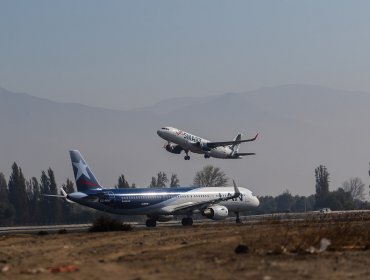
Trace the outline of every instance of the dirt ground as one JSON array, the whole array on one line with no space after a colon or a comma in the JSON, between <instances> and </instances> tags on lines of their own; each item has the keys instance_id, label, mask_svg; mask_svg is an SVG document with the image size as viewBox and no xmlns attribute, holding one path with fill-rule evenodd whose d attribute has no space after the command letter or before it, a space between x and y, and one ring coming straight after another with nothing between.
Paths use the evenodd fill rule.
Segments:
<instances>
[{"instance_id":1,"label":"dirt ground","mask_svg":"<svg viewBox=\"0 0 370 280\"><path fill-rule=\"evenodd\" d=\"M333 220L305 221L294 222L269 220L251 224L235 224L230 222L198 224L192 227L158 227L153 229L137 228L128 232L50 234L46 235L17 235L0 237L0 279L51 279L91 279L211 279L260 279L264 280L281 279L370 279L370 220L362 218L337 221Z\"/></svg>"}]
</instances>

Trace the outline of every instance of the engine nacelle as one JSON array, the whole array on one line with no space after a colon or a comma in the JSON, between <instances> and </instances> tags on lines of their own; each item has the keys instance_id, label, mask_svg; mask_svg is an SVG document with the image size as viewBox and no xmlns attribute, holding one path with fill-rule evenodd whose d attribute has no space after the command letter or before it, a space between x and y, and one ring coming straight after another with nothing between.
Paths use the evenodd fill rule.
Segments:
<instances>
[{"instance_id":1,"label":"engine nacelle","mask_svg":"<svg viewBox=\"0 0 370 280\"><path fill-rule=\"evenodd\" d=\"M165 147L165 148L168 152L176 154L180 154L182 150L181 146L172 144L167 144Z\"/></svg>"},{"instance_id":2,"label":"engine nacelle","mask_svg":"<svg viewBox=\"0 0 370 280\"><path fill-rule=\"evenodd\" d=\"M217 220L221 220L225 219L228 215L228 209L224 206L219 205L215 205L205 209L202 213L202 215L210 219Z\"/></svg>"}]
</instances>

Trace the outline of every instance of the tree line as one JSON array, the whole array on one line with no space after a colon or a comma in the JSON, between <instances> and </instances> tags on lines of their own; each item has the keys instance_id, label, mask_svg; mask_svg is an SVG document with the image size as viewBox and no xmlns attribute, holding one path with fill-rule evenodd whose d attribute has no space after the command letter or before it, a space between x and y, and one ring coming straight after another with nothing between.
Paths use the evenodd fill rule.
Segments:
<instances>
[{"instance_id":1,"label":"tree line","mask_svg":"<svg viewBox=\"0 0 370 280\"><path fill-rule=\"evenodd\" d=\"M54 172L51 168L41 172L41 176L28 179L25 178L21 168L13 162L11 174L8 183L3 173L0 172L0 226L27 225L61 224L80 223L90 223L99 212L74 203L68 203L62 198L46 196L44 195L62 195L61 191L56 182ZM211 185L222 186L227 183L226 175L219 168L211 166L206 166L203 170L198 171L194 179L194 184L207 186ZM148 187L155 188L176 187L180 187L180 181L177 174L171 174L170 179L165 172L161 171L155 176L153 176ZM124 175L122 173L118 178L115 188L136 188L135 183L129 184ZM68 193L76 191L73 183L68 177L61 187ZM136 218L126 218L131 220Z\"/></svg>"},{"instance_id":2,"label":"tree line","mask_svg":"<svg viewBox=\"0 0 370 280\"><path fill-rule=\"evenodd\" d=\"M259 208L253 211L253 214L285 212L305 212L318 210L324 208L329 208L334 211L339 210L351 210L370 209L370 202L364 201L365 197L365 185L360 178L356 177L349 178L349 179L342 183L341 187L337 188L336 190L330 191L329 187L330 183L330 175L325 165L320 165L315 170L315 194L308 196L303 196L293 195L287 190L281 194L275 197L271 196L259 196L260 204Z\"/></svg>"},{"instance_id":3,"label":"tree line","mask_svg":"<svg viewBox=\"0 0 370 280\"><path fill-rule=\"evenodd\" d=\"M91 223L99 212L73 203L68 203L63 199L55 197L49 197L43 195L61 195L60 189L56 184L54 172L51 168L41 172L41 176L28 179L24 177L22 170L17 164L13 162L11 174L7 183L4 174L0 172L0 226L23 225L61 224L78 223ZM287 190L278 196L259 196L260 206L256 209L249 212L254 214L263 213L286 212L301 212L317 210L324 207L334 210L370 209L370 204L364 201L365 186L361 179L354 177L343 183L341 187L333 191L329 191L330 175L325 166L321 165L315 169L315 194L304 196L293 195ZM196 173L193 181L193 185L206 187L211 186L220 187L228 185L229 179L221 169L208 164L201 170ZM161 171L150 179L148 187L155 188L172 188L180 186L180 181L176 173L168 177L165 172ZM115 188L136 188L135 183L129 183L122 173L118 178ZM61 187L68 193L75 192L74 184L68 177ZM125 217L130 221L137 217Z\"/></svg>"}]
</instances>

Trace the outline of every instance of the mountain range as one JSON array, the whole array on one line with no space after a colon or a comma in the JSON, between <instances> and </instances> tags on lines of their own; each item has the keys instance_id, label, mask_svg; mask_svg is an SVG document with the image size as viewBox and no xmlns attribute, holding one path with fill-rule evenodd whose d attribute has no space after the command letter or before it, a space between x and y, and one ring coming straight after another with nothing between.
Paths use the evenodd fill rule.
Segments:
<instances>
[{"instance_id":1,"label":"mountain range","mask_svg":"<svg viewBox=\"0 0 370 280\"><path fill-rule=\"evenodd\" d=\"M59 185L73 176L68 149L79 149L102 184L108 186L116 185L119 175L123 173L128 181L139 186L148 186L152 177L161 171L178 174L181 184L187 185L192 184L194 174L208 164L218 166L241 186L249 187L257 195L276 195L288 189L293 194L311 194L315 192L314 169L324 163L330 174L330 189L334 190L351 177L360 177L367 185L370 156L368 120L370 120L370 94L365 92L338 90L321 86L305 85L283 85L285 86L268 87L242 93L227 93L215 96L174 98L161 101L152 106L128 111L112 110L71 103L61 103L0 88L0 170L9 178L12 162L18 162L26 177L38 176L50 166L54 171ZM208 139L218 141L231 140L240 131L247 137L252 137L258 132L260 137L254 142L241 145L240 152L255 152L256 155L237 160L204 159L201 155L191 154L191 161L184 161L183 156L171 154L162 149L164 142L156 135L156 130L164 126L173 126Z\"/></svg>"}]
</instances>

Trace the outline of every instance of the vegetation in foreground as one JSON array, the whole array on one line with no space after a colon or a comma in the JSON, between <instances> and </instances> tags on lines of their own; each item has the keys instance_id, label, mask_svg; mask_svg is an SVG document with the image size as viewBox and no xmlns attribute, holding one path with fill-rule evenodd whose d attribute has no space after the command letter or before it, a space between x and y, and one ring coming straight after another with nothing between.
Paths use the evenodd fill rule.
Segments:
<instances>
[{"instance_id":1,"label":"vegetation in foreground","mask_svg":"<svg viewBox=\"0 0 370 280\"><path fill-rule=\"evenodd\" d=\"M111 217L106 215L102 216L100 216L97 218L89 229L90 232L97 232L118 231L129 231L133 230L133 226L129 224L125 224L120 220Z\"/></svg>"}]
</instances>

